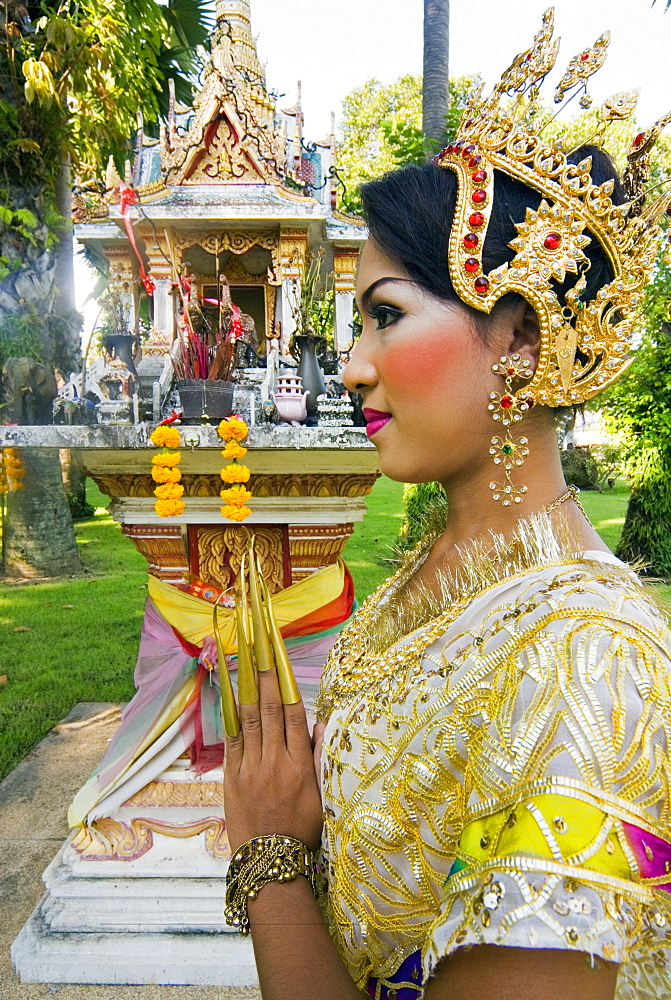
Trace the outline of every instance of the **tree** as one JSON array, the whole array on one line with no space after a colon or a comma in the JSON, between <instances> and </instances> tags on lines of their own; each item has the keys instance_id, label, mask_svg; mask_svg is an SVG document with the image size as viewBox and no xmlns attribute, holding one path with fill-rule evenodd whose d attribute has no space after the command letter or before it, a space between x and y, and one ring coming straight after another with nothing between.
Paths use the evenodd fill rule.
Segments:
<instances>
[{"instance_id":1,"label":"tree","mask_svg":"<svg viewBox=\"0 0 671 1000\"><path fill-rule=\"evenodd\" d=\"M423 61L422 130L426 147L434 153L440 147L445 129L445 120L448 113L449 95L449 0L424 0Z\"/></svg>"},{"instance_id":2,"label":"tree","mask_svg":"<svg viewBox=\"0 0 671 1000\"><path fill-rule=\"evenodd\" d=\"M422 129L422 77L408 74L385 86L376 79L369 79L363 86L352 91L344 100L341 127L342 140L338 152L339 173L346 187L341 203L344 210L361 213L361 203L358 191L361 184L397 167L410 163L422 163L426 161L427 148ZM447 114L443 119L443 132L440 141L443 145L455 134L467 100L479 82L479 77L459 77L450 81L450 99Z\"/></svg>"},{"instance_id":3,"label":"tree","mask_svg":"<svg viewBox=\"0 0 671 1000\"><path fill-rule=\"evenodd\" d=\"M643 307L645 329L630 370L608 393L602 404L602 412L607 425L621 439L632 489L623 531L617 554L623 559L642 562L644 572L654 576L671 577L671 263L660 261L654 280L646 291Z\"/></svg>"},{"instance_id":4,"label":"tree","mask_svg":"<svg viewBox=\"0 0 671 1000\"><path fill-rule=\"evenodd\" d=\"M171 0L164 6L152 0L59 0L26 7L14 0L0 2L0 177L0 349L6 355L26 353L67 374L80 367L79 320L66 296L60 296L56 279L59 267L67 269L72 248L69 197L71 172L80 193L99 187L107 159L112 155L121 174L138 121L156 122L167 109L169 78L175 79L178 97L188 99L196 66L195 47L205 42L209 25L204 14L206 0ZM56 467L47 475L43 467L40 474L26 474L27 490L8 494L3 548L5 569L15 572L27 564L19 541L30 529L29 489L39 491L44 482L44 502L56 502L61 473ZM49 563L48 551L55 541L54 528L74 539L62 487L59 500L64 516L54 516L50 531L32 533L33 552L42 545L46 557L34 557L42 574ZM28 325L31 332L29 353L15 332ZM58 565L52 558L53 573L72 571L76 566ZM62 549L73 549L62 536ZM33 456L25 454L27 468Z\"/></svg>"}]
</instances>

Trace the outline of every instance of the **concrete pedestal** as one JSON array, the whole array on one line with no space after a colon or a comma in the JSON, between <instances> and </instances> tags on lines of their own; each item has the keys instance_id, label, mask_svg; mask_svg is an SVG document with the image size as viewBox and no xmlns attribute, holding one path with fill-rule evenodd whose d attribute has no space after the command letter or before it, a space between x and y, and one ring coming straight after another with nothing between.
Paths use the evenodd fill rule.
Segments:
<instances>
[{"instance_id":1,"label":"concrete pedestal","mask_svg":"<svg viewBox=\"0 0 671 1000\"><path fill-rule=\"evenodd\" d=\"M43 874L46 893L10 948L13 966L23 982L61 983L256 986L258 982L251 941L228 929L223 916L227 859L210 857L205 850L204 834L182 839L153 832L151 849L134 860L84 857L73 847L71 835ZM177 814L195 811L171 809L173 827L185 818ZM121 809L118 818L134 810Z\"/></svg>"}]
</instances>

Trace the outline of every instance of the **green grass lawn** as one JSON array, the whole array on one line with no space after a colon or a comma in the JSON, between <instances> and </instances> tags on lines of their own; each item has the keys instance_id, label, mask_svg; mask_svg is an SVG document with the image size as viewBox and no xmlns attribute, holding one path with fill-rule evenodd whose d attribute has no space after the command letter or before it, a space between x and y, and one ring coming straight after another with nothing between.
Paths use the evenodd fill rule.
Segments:
<instances>
[{"instance_id":1,"label":"green grass lawn","mask_svg":"<svg viewBox=\"0 0 671 1000\"><path fill-rule=\"evenodd\" d=\"M103 508L106 500L89 481L89 501L97 507L95 519L77 524L76 530L82 561L88 572L83 577L36 584L0 584L0 675L8 679L0 683L0 778L13 768L40 739L79 701L127 701L134 692L132 678L146 593L146 562ZM402 484L380 477L367 501L369 510L365 521L358 523L343 552L354 577L359 602L390 574L394 547L402 519ZM582 493L581 498L595 526L610 547L616 546L626 510L627 490L620 484L612 494ZM671 602L671 588L662 588Z\"/></svg>"},{"instance_id":2,"label":"green grass lawn","mask_svg":"<svg viewBox=\"0 0 671 1000\"><path fill-rule=\"evenodd\" d=\"M82 561L88 573L83 577L36 584L0 584L0 674L9 678L0 687L0 777L4 776L79 701L127 701L134 692L132 678L146 593L146 562L103 508L106 498L89 482L89 502L98 507L95 518L75 525Z\"/></svg>"}]
</instances>

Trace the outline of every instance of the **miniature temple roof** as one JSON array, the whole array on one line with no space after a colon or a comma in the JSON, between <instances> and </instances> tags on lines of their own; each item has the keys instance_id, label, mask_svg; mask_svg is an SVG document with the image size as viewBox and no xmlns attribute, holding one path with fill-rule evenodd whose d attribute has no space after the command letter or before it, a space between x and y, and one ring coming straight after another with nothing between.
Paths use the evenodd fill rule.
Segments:
<instances>
[{"instance_id":1,"label":"miniature temple roof","mask_svg":"<svg viewBox=\"0 0 671 1000\"><path fill-rule=\"evenodd\" d=\"M162 132L160 155L162 172L167 183L173 185L192 183L253 183L264 184L281 182L286 155L283 131L275 119L275 102L266 89L265 79L252 35L248 0L217 0L217 23L211 38L210 57L205 68L204 82L185 127L179 128L175 117Z\"/></svg>"},{"instance_id":2,"label":"miniature temple roof","mask_svg":"<svg viewBox=\"0 0 671 1000\"><path fill-rule=\"evenodd\" d=\"M200 85L192 107L173 107L158 139L137 133L135 161L127 166L125 181L135 187L145 221L174 230L222 224L226 227L301 227L310 231L312 240L359 246L366 236L362 221L335 211L335 139L333 134L322 143L304 142L300 84L296 104L280 111L266 85L264 68L259 60L251 26L249 0L216 0L216 24L212 33ZM120 213L120 179L112 165L108 170L106 192L98 206L75 197L75 216L78 238L99 252L127 241Z\"/></svg>"}]
</instances>

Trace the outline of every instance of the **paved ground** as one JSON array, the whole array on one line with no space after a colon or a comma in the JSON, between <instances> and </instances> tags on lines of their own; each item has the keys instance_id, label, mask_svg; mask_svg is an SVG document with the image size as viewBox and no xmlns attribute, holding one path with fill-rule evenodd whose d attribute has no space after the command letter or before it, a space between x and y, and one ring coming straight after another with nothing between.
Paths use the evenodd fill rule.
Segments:
<instances>
[{"instance_id":1,"label":"paved ground","mask_svg":"<svg viewBox=\"0 0 671 1000\"><path fill-rule=\"evenodd\" d=\"M235 988L171 986L124 986L22 984L12 969L9 952L11 944L43 894L42 873L54 856L67 835L66 810L71 799L96 765L118 724L119 706L95 703L84 703L76 706L64 722L53 730L17 768L0 783L0 979L0 997L4 1000L30 1000L57 995L60 1000L210 1000L260 1000L260 993L255 989Z\"/></svg>"}]
</instances>

